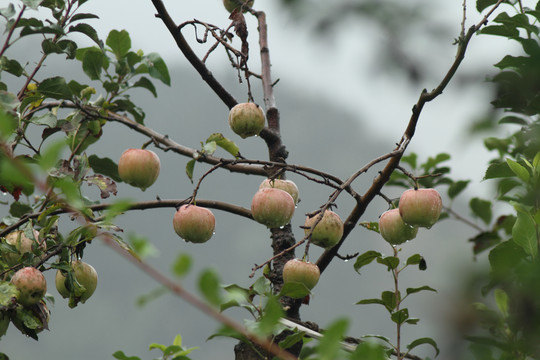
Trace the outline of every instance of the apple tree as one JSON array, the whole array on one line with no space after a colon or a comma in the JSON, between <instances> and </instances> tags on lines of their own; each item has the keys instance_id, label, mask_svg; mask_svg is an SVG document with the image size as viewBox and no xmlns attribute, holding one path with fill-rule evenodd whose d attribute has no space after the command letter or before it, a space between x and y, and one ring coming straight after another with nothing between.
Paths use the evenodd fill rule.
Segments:
<instances>
[{"instance_id":1,"label":"apple tree","mask_svg":"<svg viewBox=\"0 0 540 360\"><path fill-rule=\"evenodd\" d=\"M456 53L447 70L431 90L421 89L410 114L404 114L403 131L393 148L351 170L346 179L313 167L287 162L289 153L282 137L280 111L274 92L279 91L271 72L271 38L262 2L234 0L215 1L229 11L220 24L171 16L164 1L152 0L155 13L178 48L178 57L185 59L228 110L223 116L237 139L210 130L200 148L192 148L153 129L142 108L131 99L130 92L138 87L157 97L156 81L169 86L172 80L166 64L158 53L132 50L130 34L124 30L113 30L102 40L92 25L100 15L84 12L86 0L19 0L0 9L4 24L0 65L0 188L10 199L1 203L8 214L0 222L0 344L7 331L17 331L38 341L39 334L48 328L52 298L65 298L71 308L81 306L97 293L99 269L85 262L85 250L100 240L177 296L222 325L208 337L226 336L239 340L234 349L235 359L420 359L414 352L420 347L430 348L436 357L440 352L437 340L427 336L405 343L401 335L410 326L422 326L406 306L416 296L437 290L429 284L403 288L400 277L403 271L429 271L421 252L401 259L401 247L413 245L419 227L429 229L438 221L452 221L461 226L472 226L478 232L471 240L473 254L488 257L489 268L474 290L480 299L472 304L474 332L462 334L470 341L469 357L479 359L540 359L540 261L538 255L540 236L540 86L539 2L508 0L477 0L474 5L462 2L461 32L455 36ZM489 131L482 144L496 155L486 168L485 181L496 185L489 199L473 198L467 201L472 215L486 226L479 226L452 209L451 203L467 188L469 180L455 179L446 163L449 153L416 154L407 150L422 119L423 109L440 96L457 73L470 45L494 35L518 43L522 50L518 55L507 54L495 66L498 72L490 80L497 90L492 102L495 114L476 127ZM268 229L273 248L266 261L251 268L252 286L222 285L217 273L208 269L199 275L200 294L194 294L150 265L144 258L144 245L127 242L115 221L131 210L153 211L158 208L170 208L173 231L193 246L210 246L220 211L250 219ZM347 319L338 319L323 331L316 324L317 319L301 319L300 308L307 305L331 264L350 259L358 273L367 266L384 267L391 276L390 288L376 297L350 299L360 306L382 306L395 327L396 336L347 334ZM185 175L194 183L187 198L139 202L118 200L118 183L123 182L143 191L153 186L162 168L161 153L172 152L185 164ZM220 171L261 178L260 189L245 195L252 197L251 208L202 197L201 186L208 178L220 176ZM111 122L146 137L145 144L135 144L117 159L94 154ZM381 241L388 241L389 257L375 250L347 255L338 252L353 232L380 232ZM212 73L206 61L209 55L222 57L245 85L245 101L238 100ZM85 81L42 75L46 62L57 55L80 64ZM303 209L294 177L303 177L318 186L329 198L316 209ZM152 344L150 348L163 351L163 359L196 359L196 349L183 347L179 335L171 346ZM36 63L11 56L13 44L40 39ZM268 148L268 158L248 158L242 152L242 140L254 136ZM374 199L383 200L389 207L378 219L366 218L365 213ZM247 325L232 319L226 311L234 307L246 310L255 320ZM190 256L182 253L175 267L176 275L187 276ZM510 213L493 218L495 202L505 203ZM337 205L345 196L355 203L351 211L343 212ZM493 136L499 126L516 127L506 138ZM77 222L75 229L64 229L60 220L67 217ZM125 349L112 354L117 359L136 359ZM473 11L481 15L479 22L469 24L466 15ZM318 259L310 258L311 245L324 249ZM305 213L305 222L298 224L290 219L298 211ZM84 48L75 39L82 34L93 42ZM368 186L360 185L358 180L369 173L373 180ZM55 272L55 284L45 282L44 272ZM338 3L327 21L344 14ZM257 32L258 44L249 40L248 32ZM403 189L401 197L393 198L385 194ZM254 70L252 57L259 57L261 68ZM193 46L205 47L206 55L202 58ZM256 20L257 28L248 27L247 16ZM40 10L47 18L36 18L31 10ZM283 1L284 5L294 7L305 2ZM295 238L293 229L302 228L302 238ZM89 186L98 190L98 196L85 190ZM187 28L195 29L194 37L188 36ZM256 99L255 87L264 95ZM194 169L205 169L198 178ZM0 360L11 355L0 353Z\"/></svg>"}]
</instances>

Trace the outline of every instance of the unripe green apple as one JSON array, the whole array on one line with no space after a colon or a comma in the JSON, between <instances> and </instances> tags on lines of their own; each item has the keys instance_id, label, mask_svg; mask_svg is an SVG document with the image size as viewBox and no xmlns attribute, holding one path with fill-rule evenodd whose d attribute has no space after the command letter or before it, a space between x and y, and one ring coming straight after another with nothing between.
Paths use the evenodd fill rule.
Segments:
<instances>
[{"instance_id":1,"label":"unripe green apple","mask_svg":"<svg viewBox=\"0 0 540 360\"><path fill-rule=\"evenodd\" d=\"M231 0L223 0L223 2L224 6L229 13L230 13L235 9L239 7L235 1ZM254 0L250 0L247 5L250 7L252 7L254 2ZM244 0L240 0L241 3L243 3L246 1ZM244 12L246 11L245 9Z\"/></svg>"},{"instance_id":2,"label":"unripe green apple","mask_svg":"<svg viewBox=\"0 0 540 360\"><path fill-rule=\"evenodd\" d=\"M124 151L119 160L118 165L118 172L121 179L125 182L133 186L141 188L143 191L150 186L157 180L160 170L160 161L158 156L151 150L130 148Z\"/></svg>"},{"instance_id":3,"label":"unripe green apple","mask_svg":"<svg viewBox=\"0 0 540 360\"><path fill-rule=\"evenodd\" d=\"M30 306L38 303L42 299L46 292L47 288L46 280L41 271L33 267L24 267L16 272L11 279L11 283L18 289L20 295L16 298L20 304L24 306Z\"/></svg>"},{"instance_id":4,"label":"unripe green apple","mask_svg":"<svg viewBox=\"0 0 540 360\"><path fill-rule=\"evenodd\" d=\"M265 125L265 117L261 108L255 103L247 102L249 103L240 103L233 107L230 111L228 120L230 128L238 135L243 138L257 135L261 132Z\"/></svg>"},{"instance_id":5,"label":"unripe green apple","mask_svg":"<svg viewBox=\"0 0 540 360\"><path fill-rule=\"evenodd\" d=\"M184 204L178 209L174 215L173 220L173 226L176 233L186 241L196 243L203 243L209 240L213 235L215 227L215 218L213 214L209 209L193 205Z\"/></svg>"},{"instance_id":6,"label":"unripe green apple","mask_svg":"<svg viewBox=\"0 0 540 360\"><path fill-rule=\"evenodd\" d=\"M382 237L388 242L393 245L398 245L408 240L414 239L417 235L418 229L405 223L402 219L398 208L386 211L382 214L379 220L379 230Z\"/></svg>"},{"instance_id":7,"label":"unripe green apple","mask_svg":"<svg viewBox=\"0 0 540 360\"><path fill-rule=\"evenodd\" d=\"M34 243L38 244L39 248L44 251L46 247L45 241L39 241L39 233L37 230L33 230L34 237L37 242L25 235L24 231L19 230L9 233L6 237L6 243L15 246L18 252L16 253L8 252L6 251L4 255L4 259L9 266L12 266L19 263L22 257L25 253L32 252L32 247Z\"/></svg>"},{"instance_id":8,"label":"unripe green apple","mask_svg":"<svg viewBox=\"0 0 540 360\"><path fill-rule=\"evenodd\" d=\"M283 190L275 188L264 188L257 191L252 200L251 209L253 218L258 222L265 225L269 228L277 228L288 224L294 214L295 206L294 200L290 194Z\"/></svg>"},{"instance_id":9,"label":"unripe green apple","mask_svg":"<svg viewBox=\"0 0 540 360\"><path fill-rule=\"evenodd\" d=\"M72 262L71 266L73 271L74 279L85 289L78 295L78 301L83 303L91 297L97 288L98 276L96 270L91 265L79 260L77 260ZM55 282L56 288L60 295L64 298L70 298L70 292L66 284L67 277L63 275L59 269L56 274Z\"/></svg>"},{"instance_id":10,"label":"unripe green apple","mask_svg":"<svg viewBox=\"0 0 540 360\"><path fill-rule=\"evenodd\" d=\"M274 179L269 179L267 178L260 184L259 189L266 188L275 188L283 190L289 193L293 198L295 204L298 204L299 196L299 192L298 188L294 182L290 180Z\"/></svg>"},{"instance_id":11,"label":"unripe green apple","mask_svg":"<svg viewBox=\"0 0 540 360\"><path fill-rule=\"evenodd\" d=\"M399 211L404 222L412 226L416 226L429 228L438 221L442 208L442 200L440 194L434 189L408 189L402 193L399 203Z\"/></svg>"},{"instance_id":12,"label":"unripe green apple","mask_svg":"<svg viewBox=\"0 0 540 360\"><path fill-rule=\"evenodd\" d=\"M312 229L320 214L315 215L312 217L307 216L304 226L305 235L307 235L311 232L311 242L316 245L328 249L334 247L340 240L343 235L344 228L343 223L339 216L334 212L330 210L325 210L322 218L318 224Z\"/></svg>"},{"instance_id":13,"label":"unripe green apple","mask_svg":"<svg viewBox=\"0 0 540 360\"><path fill-rule=\"evenodd\" d=\"M299 283L303 284L310 290L318 283L320 276L320 271L317 265L312 263L303 261L298 259L290 259L284 266L282 275L284 283Z\"/></svg>"}]
</instances>

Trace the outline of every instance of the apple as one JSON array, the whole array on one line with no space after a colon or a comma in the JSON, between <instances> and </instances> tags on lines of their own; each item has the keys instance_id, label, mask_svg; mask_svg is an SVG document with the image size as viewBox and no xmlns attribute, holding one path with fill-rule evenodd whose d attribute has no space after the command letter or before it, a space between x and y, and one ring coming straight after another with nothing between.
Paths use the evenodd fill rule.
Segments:
<instances>
[{"instance_id":1,"label":"apple","mask_svg":"<svg viewBox=\"0 0 540 360\"><path fill-rule=\"evenodd\" d=\"M283 190L289 193L293 198L295 204L298 204L299 198L299 192L298 188L294 182L290 180L274 179L266 179L260 184L259 189L266 188L275 188Z\"/></svg>"},{"instance_id":2,"label":"apple","mask_svg":"<svg viewBox=\"0 0 540 360\"><path fill-rule=\"evenodd\" d=\"M408 189L402 193L399 203L399 211L404 222L412 226L416 226L429 228L436 223L442 210L442 200L440 194L434 189Z\"/></svg>"},{"instance_id":3,"label":"apple","mask_svg":"<svg viewBox=\"0 0 540 360\"><path fill-rule=\"evenodd\" d=\"M316 285L319 280L320 276L320 271L317 265L313 263L303 261L299 259L290 259L284 266L282 275L284 283L300 283L306 286L310 290Z\"/></svg>"},{"instance_id":4,"label":"apple","mask_svg":"<svg viewBox=\"0 0 540 360\"><path fill-rule=\"evenodd\" d=\"M229 125L233 132L243 138L257 135L261 132L265 125L265 116L261 108L255 103L247 102L249 103L240 103L233 107L230 111L228 119Z\"/></svg>"},{"instance_id":5,"label":"apple","mask_svg":"<svg viewBox=\"0 0 540 360\"><path fill-rule=\"evenodd\" d=\"M215 218L213 214L209 209L190 204L191 205L185 204L178 209L174 215L173 220L173 226L176 233L186 241L196 243L203 243L209 240L213 235L215 227Z\"/></svg>"},{"instance_id":6,"label":"apple","mask_svg":"<svg viewBox=\"0 0 540 360\"><path fill-rule=\"evenodd\" d=\"M7 250L4 254L4 259L9 266L12 266L18 264L25 253L32 252L33 250L32 248L33 244L37 244L42 251L46 250L46 245L44 240L40 242L39 237L39 233L37 230L33 230L34 239L29 238L22 230L18 230L8 234L5 239L7 244L15 246L17 253L7 252Z\"/></svg>"},{"instance_id":7,"label":"apple","mask_svg":"<svg viewBox=\"0 0 540 360\"><path fill-rule=\"evenodd\" d=\"M223 2L224 6L229 13L230 13L234 10L240 6L233 0L223 0ZM254 2L254 0L251 0L246 4L250 7L252 7ZM241 3L243 3L246 1L244 0L240 0ZM246 11L245 9L244 12Z\"/></svg>"},{"instance_id":8,"label":"apple","mask_svg":"<svg viewBox=\"0 0 540 360\"><path fill-rule=\"evenodd\" d=\"M417 235L418 229L405 223L402 219L398 208L385 211L380 217L379 222L379 230L382 237L388 242L393 245L398 245L408 240L414 239Z\"/></svg>"},{"instance_id":9,"label":"apple","mask_svg":"<svg viewBox=\"0 0 540 360\"><path fill-rule=\"evenodd\" d=\"M327 249L331 248L339 242L343 234L344 228L343 223L339 216L334 212L330 210L325 210L322 218L318 224L313 228L314 225L320 215L320 213L311 217L307 216L304 226L305 235L308 235L311 231L311 242L316 245Z\"/></svg>"},{"instance_id":10,"label":"apple","mask_svg":"<svg viewBox=\"0 0 540 360\"><path fill-rule=\"evenodd\" d=\"M41 271L33 267L24 267L16 272L11 279L11 283L18 289L19 293L17 299L20 304L24 306L30 306L38 303L46 293L47 287L46 280Z\"/></svg>"},{"instance_id":11,"label":"apple","mask_svg":"<svg viewBox=\"0 0 540 360\"><path fill-rule=\"evenodd\" d=\"M96 270L90 265L80 260L72 261L71 267L73 271L73 276L75 281L85 289L79 288L80 293L75 296L80 302L84 303L92 296L96 289L98 280L98 276ZM56 274L55 281L56 289L63 298L69 298L70 296L69 284L67 284L67 277L63 275L59 269Z\"/></svg>"},{"instance_id":12,"label":"apple","mask_svg":"<svg viewBox=\"0 0 540 360\"><path fill-rule=\"evenodd\" d=\"M143 191L154 183L158 177L160 170L160 161L158 156L151 150L130 148L123 152L118 163L118 172L121 179L125 182L133 186L141 188Z\"/></svg>"},{"instance_id":13,"label":"apple","mask_svg":"<svg viewBox=\"0 0 540 360\"><path fill-rule=\"evenodd\" d=\"M269 228L275 228L284 226L289 223L294 213L295 205L293 197L287 192L283 190L275 188L262 188L252 197L251 209L253 218L258 222L265 225Z\"/></svg>"}]
</instances>

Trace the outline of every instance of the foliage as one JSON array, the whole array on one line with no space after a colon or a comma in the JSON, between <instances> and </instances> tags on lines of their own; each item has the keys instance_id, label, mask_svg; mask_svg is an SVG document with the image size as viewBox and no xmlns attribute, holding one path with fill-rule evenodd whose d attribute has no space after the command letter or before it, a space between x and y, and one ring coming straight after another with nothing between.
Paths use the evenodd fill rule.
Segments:
<instances>
[{"instance_id":1,"label":"foliage","mask_svg":"<svg viewBox=\"0 0 540 360\"><path fill-rule=\"evenodd\" d=\"M146 210L192 204L224 211L253 220L252 212L237 205L197 198L202 181L223 171L277 179L292 173L306 178L329 192L328 201L308 214L315 219L314 228L328 209L335 208L338 198L348 196L354 200L355 206L347 215L342 239L325 251L316 262L322 274L332 261L342 257L337 251L359 223L366 230L379 232L378 222L360 220L373 199L381 196L392 208L398 204L383 193L390 188L446 188L444 212L440 218L470 224L479 233L471 239L475 256L487 254L490 270L481 292L488 300L474 302L479 327L466 335L471 342L471 353L478 359L521 359L540 358L540 294L538 288L540 269L539 249L540 235L540 87L540 54L539 35L540 2L533 8L524 7L521 1L477 0L476 9L485 17L466 32L464 16L455 61L434 91L422 90L402 137L395 148L355 170L345 180L317 169L286 162L288 152L281 139L279 115L271 75L265 14L244 4L245 13L233 11L225 28L194 20L179 25L173 22L161 0L153 0L157 13L186 57L214 92L231 109L239 102L212 76L204 59L199 58L183 36L182 29L189 25L206 33L198 42L209 46L208 55L221 46L247 87L247 98L253 102L252 83L261 84L267 126L259 133L269 150L268 160L246 158L240 154L240 146L220 133L211 132L198 150L183 146L147 126L144 111L130 98L130 91L141 87L157 97L155 79L169 86L172 81L164 60L156 53L132 49L131 38L126 30L112 30L103 42L91 24L99 16L80 11L86 0L21 0L0 10L5 22L6 41L0 52L0 75L15 77L16 88L0 81L0 190L11 195L10 201L0 204L10 211L0 222L0 341L12 323L18 331L37 340L40 332L49 327L51 296L45 296L38 304L23 306L18 300L21 291L9 281L18 269L29 266L44 271L59 271L67 277L63 284L69 292L69 307L79 306L85 289L73 274L71 263L84 257L84 251L98 237L157 281L160 287L139 299L141 305L171 292L218 321L222 325L209 339L223 336L238 339L240 348L249 358L310 359L357 359L418 358L410 352L425 344L432 348L436 356L441 352L435 338L421 337L402 345L401 334L407 326L420 324L404 305L405 299L438 290L429 285L400 288L399 276L407 267L429 272L425 258L419 253L400 260L400 247L393 246L391 257L372 250L345 258L355 259L353 268L359 275L364 266L380 264L391 274L392 287L376 297L357 300L358 305L382 305L397 328L396 339L373 334L348 338L349 319L336 319L324 330L300 320L299 309L307 305L318 288L310 290L301 284L283 284L281 273L284 263L295 256L296 249L305 244L303 258L308 258L312 231L307 227L303 240L295 241L290 224L269 230L274 252L264 264L254 266L252 277L262 268L261 275L248 287L221 283L219 269L207 268L198 273L199 298L155 269L144 260L155 252L151 241L134 234L124 239L115 219L131 209ZM424 106L441 95L459 67L472 36L479 33L511 39L523 47L522 55L507 55L495 65L499 72L490 79L498 89L492 104L505 115L494 126L520 127L507 137L485 137L484 146L497 154L485 171L485 180L496 185L496 194L490 199L475 197L467 200L473 219L482 222L483 228L452 209L452 203L464 193L471 180L455 180L447 163L451 154L428 155L423 163L415 153L406 153ZM193 182L196 162L212 166L198 180L190 198L140 203L115 199L121 179L115 161L94 155L93 148L113 121L141 134L149 140L141 147L151 146L186 157L186 176ZM49 58L60 55L79 63L90 84L58 76L40 78L40 69ZM256 75L250 68L246 16L254 16L258 23L262 73ZM31 38L40 38L39 60L31 65L10 57L10 46ZM160 350L161 359L187 359L196 348L184 348L179 334L169 346L153 343L149 350ZM192 259L189 253L180 253L171 266L172 274L180 279L190 274ZM359 192L355 180L373 168L379 173L367 188ZM251 318L241 325L226 314L233 308L245 310ZM81 33L94 42L92 47L80 48L72 34ZM74 230L59 226L62 215L77 221ZM511 212L495 217L495 202L507 204ZM47 10L47 22L31 16L29 10ZM373 13L376 5L354 7L360 14ZM113 354L116 359L140 359L120 351ZM15 242L9 240L9 234L21 230ZM229 158L216 156L219 147ZM27 249L23 247L23 234L29 240ZM343 7L333 15L343 16ZM216 42L209 44L209 33ZM384 6L383 11L398 9Z\"/></svg>"}]
</instances>

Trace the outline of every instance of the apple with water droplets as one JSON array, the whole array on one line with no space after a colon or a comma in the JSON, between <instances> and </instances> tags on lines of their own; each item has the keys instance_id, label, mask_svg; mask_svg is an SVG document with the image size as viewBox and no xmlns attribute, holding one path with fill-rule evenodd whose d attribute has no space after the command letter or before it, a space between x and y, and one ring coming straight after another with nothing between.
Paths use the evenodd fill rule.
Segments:
<instances>
[{"instance_id":1,"label":"apple with water droplets","mask_svg":"<svg viewBox=\"0 0 540 360\"><path fill-rule=\"evenodd\" d=\"M173 220L173 226L176 233L187 242L198 243L203 243L209 240L213 235L215 227L215 218L213 214L209 209L191 204L185 204L178 209L174 215Z\"/></svg>"},{"instance_id":2,"label":"apple with water droplets","mask_svg":"<svg viewBox=\"0 0 540 360\"><path fill-rule=\"evenodd\" d=\"M440 194L434 189L428 188L430 189L409 189L403 192L399 201L399 212L404 222L412 226L424 227L429 228L438 221L442 208L442 200Z\"/></svg>"},{"instance_id":3,"label":"apple with water droplets","mask_svg":"<svg viewBox=\"0 0 540 360\"><path fill-rule=\"evenodd\" d=\"M269 179L267 178L260 184L259 189L266 188L275 188L283 190L289 193L293 198L296 205L299 201L299 190L297 186L294 182L290 180L276 179Z\"/></svg>"},{"instance_id":4,"label":"apple with water droplets","mask_svg":"<svg viewBox=\"0 0 540 360\"><path fill-rule=\"evenodd\" d=\"M17 299L20 304L24 306L30 306L38 303L44 296L47 290L47 285L46 280L41 271L33 267L24 267L16 272L11 279L11 283L16 287L19 292Z\"/></svg>"},{"instance_id":5,"label":"apple with water droplets","mask_svg":"<svg viewBox=\"0 0 540 360\"><path fill-rule=\"evenodd\" d=\"M325 210L325 211L320 221L315 226L315 224L321 214L319 213L311 217L307 216L304 226L305 235L308 235L311 231L311 242L316 245L328 249L334 247L340 240L343 234L344 228L343 223L338 214L330 210Z\"/></svg>"},{"instance_id":6,"label":"apple with water droplets","mask_svg":"<svg viewBox=\"0 0 540 360\"><path fill-rule=\"evenodd\" d=\"M292 197L289 193L283 190L275 188L261 188L252 198L251 209L253 218L258 222L265 225L269 228L275 228L287 225L290 221L294 213L295 207L294 199Z\"/></svg>"},{"instance_id":7,"label":"apple with water droplets","mask_svg":"<svg viewBox=\"0 0 540 360\"><path fill-rule=\"evenodd\" d=\"M97 288L98 276L94 267L80 260L76 260L71 263L71 267L73 271L74 280L84 288L80 293L75 296L81 303L85 303L93 294ZM69 298L70 296L69 284L66 284L67 278L59 269L56 274L55 283L58 293L64 298Z\"/></svg>"},{"instance_id":8,"label":"apple with water droplets","mask_svg":"<svg viewBox=\"0 0 540 360\"><path fill-rule=\"evenodd\" d=\"M306 286L310 291L318 283L320 276L320 271L317 265L313 263L303 261L299 259L290 259L284 266L282 276L285 284L290 283L300 283Z\"/></svg>"},{"instance_id":9,"label":"apple with water droplets","mask_svg":"<svg viewBox=\"0 0 540 360\"><path fill-rule=\"evenodd\" d=\"M243 138L258 135L263 129L265 125L265 116L259 105L249 102L247 103L241 103L236 105L230 110L228 119L229 125L233 132Z\"/></svg>"},{"instance_id":10,"label":"apple with water droplets","mask_svg":"<svg viewBox=\"0 0 540 360\"><path fill-rule=\"evenodd\" d=\"M418 232L418 228L406 224L402 219L398 208L385 211L380 217L379 222L379 230L382 237L388 242L393 245L398 245L415 238Z\"/></svg>"},{"instance_id":11,"label":"apple with water droplets","mask_svg":"<svg viewBox=\"0 0 540 360\"><path fill-rule=\"evenodd\" d=\"M133 186L141 188L143 191L154 183L158 178L160 170L160 159L152 150L130 148L123 152L118 163L118 172L121 179L125 182Z\"/></svg>"}]
</instances>

